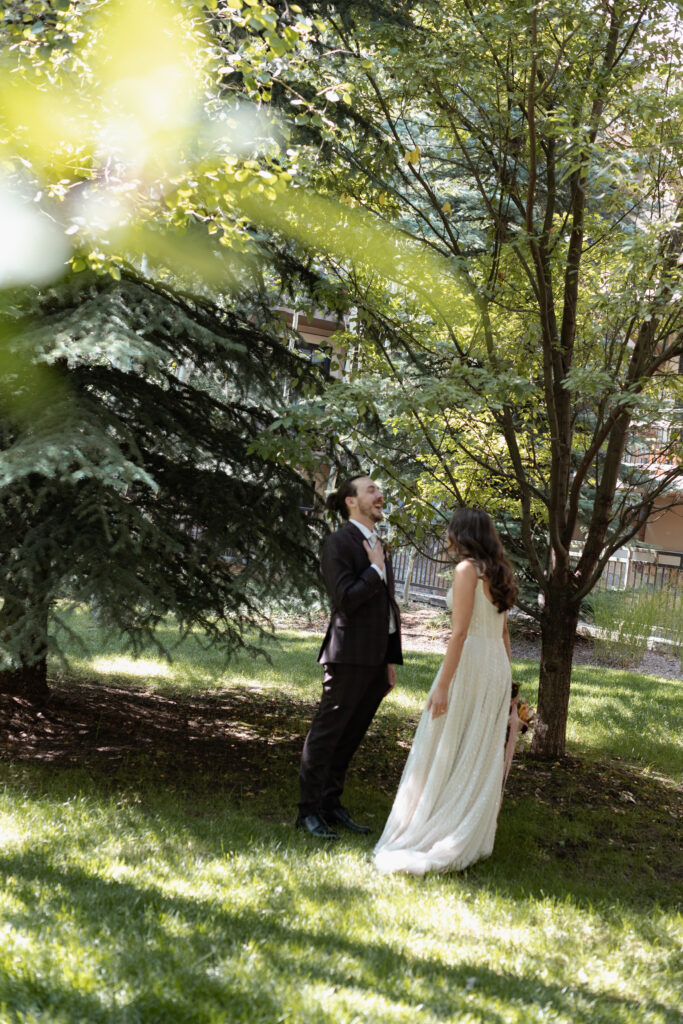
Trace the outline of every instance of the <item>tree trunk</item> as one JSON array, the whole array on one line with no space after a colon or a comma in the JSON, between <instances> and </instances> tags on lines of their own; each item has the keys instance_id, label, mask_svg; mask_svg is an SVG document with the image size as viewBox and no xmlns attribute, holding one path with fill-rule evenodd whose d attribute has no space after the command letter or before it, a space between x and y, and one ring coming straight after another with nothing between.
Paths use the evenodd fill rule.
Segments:
<instances>
[{"instance_id":1,"label":"tree trunk","mask_svg":"<svg viewBox=\"0 0 683 1024\"><path fill-rule=\"evenodd\" d=\"M19 696L35 704L43 704L49 695L49 688L47 684L47 659L43 658L38 662L30 666L24 665L15 669L0 670L0 693L15 696Z\"/></svg>"},{"instance_id":2,"label":"tree trunk","mask_svg":"<svg viewBox=\"0 0 683 1024\"><path fill-rule=\"evenodd\" d=\"M578 604L567 601L565 592L552 591L541 619L541 658L537 715L531 750L532 754L541 759L554 759L562 757L565 752L566 734L573 654L579 610Z\"/></svg>"},{"instance_id":3,"label":"tree trunk","mask_svg":"<svg viewBox=\"0 0 683 1024\"><path fill-rule=\"evenodd\" d=\"M410 599L410 589L412 578L413 570L417 552L416 548L412 548L406 572L406 577L404 582L403 599L403 604L407 606Z\"/></svg>"},{"instance_id":4,"label":"tree trunk","mask_svg":"<svg viewBox=\"0 0 683 1024\"><path fill-rule=\"evenodd\" d=\"M48 696L47 669L49 602L35 601L29 607L29 602L18 599L15 594L5 594L0 614L0 641L10 653L6 658L5 668L0 668L0 693L21 697L33 703L43 703ZM12 642L17 631L22 640ZM31 608L30 619L27 613L27 607Z\"/></svg>"}]
</instances>

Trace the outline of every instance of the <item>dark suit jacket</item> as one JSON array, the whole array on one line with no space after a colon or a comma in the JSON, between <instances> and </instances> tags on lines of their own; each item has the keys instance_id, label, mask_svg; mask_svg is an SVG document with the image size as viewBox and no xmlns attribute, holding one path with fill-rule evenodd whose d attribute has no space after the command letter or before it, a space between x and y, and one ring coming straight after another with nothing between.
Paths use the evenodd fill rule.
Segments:
<instances>
[{"instance_id":1,"label":"dark suit jacket","mask_svg":"<svg viewBox=\"0 0 683 1024\"><path fill-rule=\"evenodd\" d=\"M383 663L402 664L399 611L394 598L394 582L389 557L385 562L387 585L371 565L363 544L364 537L360 530L351 523L347 523L325 540L322 555L322 573L331 603L331 619L318 656L318 661L325 664L335 663L377 666ZM396 633L389 635L389 607L393 607L397 628Z\"/></svg>"}]
</instances>

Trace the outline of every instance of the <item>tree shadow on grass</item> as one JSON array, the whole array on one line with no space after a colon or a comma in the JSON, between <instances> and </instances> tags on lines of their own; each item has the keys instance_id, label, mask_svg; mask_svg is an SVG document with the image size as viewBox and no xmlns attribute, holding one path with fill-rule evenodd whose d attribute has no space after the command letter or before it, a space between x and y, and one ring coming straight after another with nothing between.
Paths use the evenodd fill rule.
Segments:
<instances>
[{"instance_id":1,"label":"tree shadow on grass","mask_svg":"<svg viewBox=\"0 0 683 1024\"><path fill-rule=\"evenodd\" d=\"M8 761L86 769L100 791L168 791L187 796L187 825L201 829L194 805L203 795L224 800L276 826L293 821L300 751L315 703L250 685L173 699L129 688L84 683L76 686L55 685L48 705L38 710L15 698L0 697L0 741ZM638 907L657 902L663 907L677 906L681 889L678 823L683 808L681 794L666 781L615 759L596 762L570 758L548 765L518 754L509 777L493 859L473 868L482 880L518 897L542 894L593 904L607 899ZM380 829L397 787L417 722L387 702L381 709L353 762L348 789L352 806L360 806L370 822ZM369 854L373 840L365 842Z\"/></svg>"},{"instance_id":2,"label":"tree shadow on grass","mask_svg":"<svg viewBox=\"0 0 683 1024\"><path fill-rule=\"evenodd\" d=\"M626 757L635 746L638 750L640 759L662 766L675 774L681 767L680 722L681 682L640 675L635 689L633 673L605 669L600 677L599 708L594 705L596 694L595 676L587 682L580 667L572 677L572 691L570 699L570 720L579 730L584 724L591 735L591 751L592 755L623 753Z\"/></svg>"},{"instance_id":3,"label":"tree shadow on grass","mask_svg":"<svg viewBox=\"0 0 683 1024\"><path fill-rule=\"evenodd\" d=\"M49 935L59 942L59 917L66 903L70 912L69 937L76 927L83 947L106 950L97 974L100 988L94 991L67 984L61 974L46 978L44 963L34 973L0 979L0 1003L13 1023L34 1014L34 1019L96 1022L163 1022L207 1024L220 1020L270 1023L291 1015L291 1003L310 987L315 1001L305 1019L325 1021L337 1020L334 1003L351 1004L360 1011L368 998L384 1000L386 1020L393 1019L392 1010L424 1010L441 1020L457 1020L463 1015L486 1024L504 1024L509 1006L536 1016L550 1009L577 1024L631 1024L636 1019L656 1019L664 1024L680 1021L678 1011L651 999L636 1000L593 990L588 984L572 985L550 982L535 975L495 970L468 960L451 966L441 958L409 954L391 939L349 937L334 926L338 916L348 912L349 899L362 900L365 892L352 886L333 889L310 880L310 898L325 908L314 926L302 926L297 918L269 905L230 908L229 901L165 893L154 886L102 877L75 866L63 867L51 863L49 851L0 856L0 870L27 894L42 889L41 915L58 923L48 927ZM31 906L8 916L29 943L45 938ZM323 990L330 992L330 1013L320 1005Z\"/></svg>"}]
</instances>

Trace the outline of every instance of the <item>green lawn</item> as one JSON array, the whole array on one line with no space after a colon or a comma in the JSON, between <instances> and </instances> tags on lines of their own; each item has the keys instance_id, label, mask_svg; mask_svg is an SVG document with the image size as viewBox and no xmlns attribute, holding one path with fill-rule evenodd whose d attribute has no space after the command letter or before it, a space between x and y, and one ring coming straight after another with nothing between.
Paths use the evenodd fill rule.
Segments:
<instances>
[{"instance_id":1,"label":"green lawn","mask_svg":"<svg viewBox=\"0 0 683 1024\"><path fill-rule=\"evenodd\" d=\"M0 859L4 883L0 895L0 1022L141 1022L241 1022L442 1022L678 1022L680 861L674 813L681 756L674 715L681 683L617 671L576 669L567 762L538 766L523 754L514 763L493 856L462 874L421 878L378 876L370 861L373 839L348 837L328 850L293 829L298 751L318 694L315 637L285 632L271 662L241 656L231 667L190 638L168 663L151 655L136 663L81 621L89 651L75 652L69 676L55 674L56 690L74 720L51 711L13 735L12 755L0 763ZM414 725L439 660L435 655L409 654L396 692L385 702L355 762L347 802L379 830L387 813ZM536 666L528 662L514 665L524 693L532 698ZM91 703L89 717L77 714L84 692ZM117 745L107 710L117 706Z\"/></svg>"}]
</instances>

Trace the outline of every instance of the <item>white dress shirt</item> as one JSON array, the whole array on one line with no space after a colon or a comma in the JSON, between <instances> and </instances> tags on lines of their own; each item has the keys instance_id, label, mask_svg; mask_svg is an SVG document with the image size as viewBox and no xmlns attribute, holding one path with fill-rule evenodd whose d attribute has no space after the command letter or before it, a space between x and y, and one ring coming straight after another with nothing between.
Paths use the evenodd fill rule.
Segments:
<instances>
[{"instance_id":1,"label":"white dress shirt","mask_svg":"<svg viewBox=\"0 0 683 1024\"><path fill-rule=\"evenodd\" d=\"M371 549L374 545L375 541L379 540L378 536L364 524L350 517L349 521L360 530L364 537L370 543ZM395 616L393 608L390 603L390 609L389 632L391 634L396 632L397 628ZM377 565L371 562L371 567L377 571L386 586L387 582L386 572Z\"/></svg>"}]
</instances>

